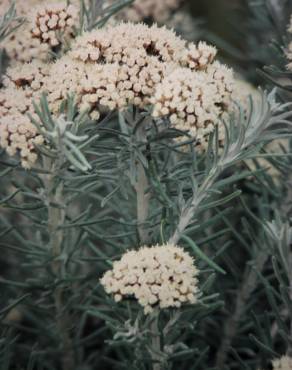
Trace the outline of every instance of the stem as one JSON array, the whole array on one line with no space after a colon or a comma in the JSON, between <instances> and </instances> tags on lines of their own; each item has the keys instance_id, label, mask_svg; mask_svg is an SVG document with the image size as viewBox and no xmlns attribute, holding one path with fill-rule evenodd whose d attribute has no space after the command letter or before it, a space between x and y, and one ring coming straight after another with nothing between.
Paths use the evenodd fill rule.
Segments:
<instances>
[{"instance_id":1,"label":"stem","mask_svg":"<svg viewBox=\"0 0 292 370\"><path fill-rule=\"evenodd\" d=\"M137 212L138 232L141 244L147 244L149 239L149 231L146 225L146 223L149 211L149 206L150 194L147 192L149 185L146 173L142 163L138 161L136 169L137 173L137 180L135 186L137 197ZM144 141L146 133L145 132L145 128L142 123L138 128L136 134L137 141Z\"/></svg>"},{"instance_id":2,"label":"stem","mask_svg":"<svg viewBox=\"0 0 292 370\"><path fill-rule=\"evenodd\" d=\"M289 261L288 262L289 270L288 274L289 282L289 295L290 303L292 300L292 253L290 252L288 257ZM292 356L292 319L290 316L290 340L288 343L287 355ZM290 245L289 248L290 250ZM288 309L289 311L289 308Z\"/></svg>"},{"instance_id":3,"label":"stem","mask_svg":"<svg viewBox=\"0 0 292 370\"><path fill-rule=\"evenodd\" d=\"M238 329L239 323L241 318L244 314L246 309L248 300L255 289L257 285L258 276L258 272L262 270L266 261L268 256L265 251L261 251L258 255L252 268L247 268L244 275L244 279L240 289L237 294L234 311L232 315L226 320L224 327L223 334L223 338L220 346L216 356L216 363L215 367L219 370L223 370L227 359L228 353Z\"/></svg>"},{"instance_id":4,"label":"stem","mask_svg":"<svg viewBox=\"0 0 292 370\"><path fill-rule=\"evenodd\" d=\"M198 209L202 202L208 196L208 192L216 180L218 176L221 172L219 168L217 167L211 171L209 175L202 184L198 190L194 195L190 207L189 205L184 208L181 213L177 227L173 235L169 240L169 244L177 244L182 234L191 222Z\"/></svg>"},{"instance_id":5,"label":"stem","mask_svg":"<svg viewBox=\"0 0 292 370\"><path fill-rule=\"evenodd\" d=\"M57 180L58 168L57 168L47 160L45 162L49 167L51 171L50 175L45 176L44 181L46 190L48 213L48 231L50 239L49 245L52 256L51 268L57 281L63 277L64 269L64 263L62 257L62 250L64 239L64 230L59 226L64 225L66 213L64 203L63 183L57 184ZM57 285L54 292L54 298L56 313L56 324L62 343L62 356L61 361L63 370L73 370L75 366L74 363L74 356L73 345L70 336L70 326L71 322L69 314L66 310L65 291L61 285Z\"/></svg>"},{"instance_id":6,"label":"stem","mask_svg":"<svg viewBox=\"0 0 292 370\"><path fill-rule=\"evenodd\" d=\"M137 166L137 182L135 187L137 196L137 214L138 230L139 236L141 243L146 244L149 238L149 232L146 225L145 225L147 218L149 210L149 194L146 193L148 186L148 180L144 170L143 165L139 162Z\"/></svg>"},{"instance_id":7,"label":"stem","mask_svg":"<svg viewBox=\"0 0 292 370\"><path fill-rule=\"evenodd\" d=\"M292 175L288 172L288 177L286 181L286 194L280 204L280 211L282 215L283 219L289 219L291 212L292 190ZM290 301L292 302L292 254L290 250L290 246L288 246L288 250L290 251L287 258L288 260L288 275L289 285L288 289ZM288 343L287 354L292 357L292 318L290 318L290 340ZM289 308L288 306L288 310L289 312Z\"/></svg>"},{"instance_id":8,"label":"stem","mask_svg":"<svg viewBox=\"0 0 292 370\"><path fill-rule=\"evenodd\" d=\"M151 342L151 346L152 352L151 350L152 359L155 361L153 365L153 370L162 370L162 365L160 355L161 350L161 346L160 335L158 325L158 317L159 317L158 313L155 313L155 316L151 324L151 333L152 337Z\"/></svg>"}]
</instances>

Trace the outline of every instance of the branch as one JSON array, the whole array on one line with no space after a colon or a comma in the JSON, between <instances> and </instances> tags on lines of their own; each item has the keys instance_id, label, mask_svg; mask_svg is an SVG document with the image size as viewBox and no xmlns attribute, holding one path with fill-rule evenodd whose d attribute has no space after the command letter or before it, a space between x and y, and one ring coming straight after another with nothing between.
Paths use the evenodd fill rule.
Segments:
<instances>
[{"instance_id":1,"label":"branch","mask_svg":"<svg viewBox=\"0 0 292 370\"><path fill-rule=\"evenodd\" d=\"M147 192L149 185L146 173L142 163L137 159L138 162L136 166L136 172L137 180L135 186L137 197L137 216L138 232L141 244L147 244L149 239L149 230L147 230L146 222L148 217L149 209L150 194ZM137 129L136 134L137 141L141 142L145 141L145 134L146 136L145 126L141 124Z\"/></svg>"},{"instance_id":2,"label":"branch","mask_svg":"<svg viewBox=\"0 0 292 370\"><path fill-rule=\"evenodd\" d=\"M48 209L48 232L50 240L49 244L52 257L51 267L55 277L57 280L61 279L64 272L64 263L62 257L64 238L64 229L60 227L65 224L66 209L64 202L63 184L61 183L56 185L57 178L59 171L57 164L52 164L50 159L44 157L44 162L47 169L51 171L51 174L44 176L44 181L46 192L46 201ZM54 297L56 313L56 324L62 343L62 349L63 355L61 361L63 370L73 370L75 367L73 344L70 335L70 327L71 323L70 316L66 308L66 304L64 296L65 292L64 287L59 285L55 288Z\"/></svg>"},{"instance_id":3,"label":"branch","mask_svg":"<svg viewBox=\"0 0 292 370\"><path fill-rule=\"evenodd\" d=\"M224 369L228 354L228 352L232 344L233 340L236 335L240 321L246 310L247 304L253 291L256 289L258 277L258 272L261 272L268 257L267 251L260 251L255 260L254 264L251 268L247 267L244 275L244 279L240 289L237 294L234 311L232 315L226 320L224 327L223 334L223 338L220 346L217 353L216 358L216 362L215 367L218 369Z\"/></svg>"},{"instance_id":4,"label":"branch","mask_svg":"<svg viewBox=\"0 0 292 370\"><path fill-rule=\"evenodd\" d=\"M241 113L238 117L231 119L229 128L225 124L225 140L223 152L220 156L218 152L218 142L215 134L212 151L207 153L207 156L213 154L215 159L211 168L206 178L194 194L190 202L183 209L180 216L177 227L169 241L171 243L176 244L185 230L192 221L203 201L208 197L213 186L223 172L228 168L238 163L247 158L251 158L259 151L258 144L263 142L277 138L280 133L275 125L282 125L289 129L292 123L288 120L292 115L292 111L286 109L291 108L291 104L279 104L274 101L274 95L274 91L267 96L262 94L262 104L257 107L252 107L250 115L246 121L242 121Z\"/></svg>"}]
</instances>

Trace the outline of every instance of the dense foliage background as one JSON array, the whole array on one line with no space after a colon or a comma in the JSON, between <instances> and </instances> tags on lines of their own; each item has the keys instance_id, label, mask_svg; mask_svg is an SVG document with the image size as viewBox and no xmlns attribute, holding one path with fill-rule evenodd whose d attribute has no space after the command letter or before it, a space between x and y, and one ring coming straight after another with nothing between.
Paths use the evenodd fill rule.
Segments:
<instances>
[{"instance_id":1,"label":"dense foliage background","mask_svg":"<svg viewBox=\"0 0 292 370\"><path fill-rule=\"evenodd\" d=\"M272 362L284 355L292 356L292 262L290 217L292 209L290 136L291 132L291 95L292 77L286 53L291 37L287 30L292 12L291 1L278 0L194 1L182 5L192 27L188 29L183 18L176 21L177 32L192 41L204 40L217 45L221 60L231 65L247 90L244 101L238 99L235 110L226 120L224 144L220 143L218 129L211 133L206 153L197 153L191 136L184 137L184 142L174 140L184 135L165 118L156 121L151 117L150 110L130 106L122 111L102 112L100 123L79 111L73 94L66 98L60 116L53 115L45 95L35 104L36 113L33 122L46 140L47 146L36 146L39 161L29 169L23 169L18 156L10 156L1 148L0 168L0 370L83 370L108 369L157 370L169 369L194 370L206 369L265 370L269 368L291 370ZM133 297L117 303L103 288L99 280L127 250L172 242L182 247L195 258L195 265L200 270L199 281L200 296L196 305L186 304L179 308L155 309L151 315L144 315L143 310ZM102 25L110 16L114 18L124 3L104 13L98 13L97 1L85 6L82 26L89 29ZM11 9L0 22L1 54L1 77L5 75L9 61L4 51L7 34L22 22Z\"/></svg>"}]
</instances>

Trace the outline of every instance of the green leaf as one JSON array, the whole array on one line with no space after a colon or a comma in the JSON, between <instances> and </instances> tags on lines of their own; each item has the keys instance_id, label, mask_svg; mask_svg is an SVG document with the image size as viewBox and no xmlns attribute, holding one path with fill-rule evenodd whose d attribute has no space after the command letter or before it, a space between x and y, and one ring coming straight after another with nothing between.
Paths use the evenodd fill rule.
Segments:
<instances>
[{"instance_id":1,"label":"green leaf","mask_svg":"<svg viewBox=\"0 0 292 370\"><path fill-rule=\"evenodd\" d=\"M219 266L206 255L196 244L192 239L185 235L181 235L181 239L185 240L189 245L192 249L195 255L206 262L208 265L216 271L223 274L226 274L226 271Z\"/></svg>"},{"instance_id":2,"label":"green leaf","mask_svg":"<svg viewBox=\"0 0 292 370\"><path fill-rule=\"evenodd\" d=\"M21 297L17 299L12 303L11 304L0 311L0 316L6 315L7 313L22 302L27 298L31 296L31 294L26 294Z\"/></svg>"},{"instance_id":3,"label":"green leaf","mask_svg":"<svg viewBox=\"0 0 292 370\"><path fill-rule=\"evenodd\" d=\"M249 335L249 336L252 341L262 350L266 353L275 357L279 355L271 348L266 345L260 341L252 334Z\"/></svg>"}]
</instances>

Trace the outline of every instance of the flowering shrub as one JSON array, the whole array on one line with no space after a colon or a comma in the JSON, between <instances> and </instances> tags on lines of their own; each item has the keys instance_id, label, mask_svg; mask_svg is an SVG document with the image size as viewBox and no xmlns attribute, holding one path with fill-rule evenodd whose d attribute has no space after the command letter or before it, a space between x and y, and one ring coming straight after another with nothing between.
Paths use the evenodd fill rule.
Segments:
<instances>
[{"instance_id":1,"label":"flowering shrub","mask_svg":"<svg viewBox=\"0 0 292 370\"><path fill-rule=\"evenodd\" d=\"M47 2L33 0L10 2L5 0L0 3L0 78L0 245L1 249L0 356L1 370L23 369L32 370L90 370L97 369L162 370L178 368L184 370L221 370L290 369L291 345L292 230L290 225L291 209L291 162L288 143L291 130L290 26L284 29L280 47L281 63L262 72L279 89L272 89L264 83L259 90L231 68L221 61L216 48L204 41L194 42L191 31L186 42L183 29L173 30L164 24L183 25L175 20L183 1L106 1L80 0ZM288 10L282 5L275 14L270 3L271 19ZM253 60L245 59L246 69L252 68Z\"/></svg>"}]
</instances>

